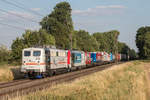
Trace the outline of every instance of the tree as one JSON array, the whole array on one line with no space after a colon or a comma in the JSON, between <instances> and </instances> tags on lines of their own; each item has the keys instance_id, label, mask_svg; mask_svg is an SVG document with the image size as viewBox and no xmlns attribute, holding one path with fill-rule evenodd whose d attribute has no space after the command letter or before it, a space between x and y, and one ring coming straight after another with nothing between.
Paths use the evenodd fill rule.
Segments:
<instances>
[{"instance_id":1,"label":"tree","mask_svg":"<svg viewBox=\"0 0 150 100\"><path fill-rule=\"evenodd\" d=\"M109 52L116 53L118 45L117 42L118 44L118 40L119 32L115 30L112 31L101 33L98 32L93 34L94 38L95 37L99 44L99 49L100 51L104 51Z\"/></svg>"},{"instance_id":2,"label":"tree","mask_svg":"<svg viewBox=\"0 0 150 100\"><path fill-rule=\"evenodd\" d=\"M106 39L103 33L102 33L96 32L98 33L94 33L93 36L97 41L99 45L98 49L101 51L107 51L108 47Z\"/></svg>"},{"instance_id":3,"label":"tree","mask_svg":"<svg viewBox=\"0 0 150 100\"><path fill-rule=\"evenodd\" d=\"M10 52L5 45L0 45L0 63L7 63L10 58Z\"/></svg>"},{"instance_id":4,"label":"tree","mask_svg":"<svg viewBox=\"0 0 150 100\"><path fill-rule=\"evenodd\" d=\"M73 24L71 16L71 12L72 10L70 4L67 2L60 2L62 3L58 3L54 8L54 11L52 13L45 17L43 19L40 23L43 29L44 29L50 34L54 36L56 41L56 47L60 47L64 49L67 49L65 48L69 49L71 44L69 43L71 43L70 40L70 35L73 31Z\"/></svg>"},{"instance_id":5,"label":"tree","mask_svg":"<svg viewBox=\"0 0 150 100\"><path fill-rule=\"evenodd\" d=\"M137 54L134 49L131 49L129 52L130 60L134 60L137 59Z\"/></svg>"},{"instance_id":6,"label":"tree","mask_svg":"<svg viewBox=\"0 0 150 100\"><path fill-rule=\"evenodd\" d=\"M16 40L14 40L11 46L12 51L11 56L12 60L14 60L20 62L21 62L22 54L22 49L26 47L28 45L24 45L23 41L24 40L17 37Z\"/></svg>"},{"instance_id":7,"label":"tree","mask_svg":"<svg viewBox=\"0 0 150 100\"><path fill-rule=\"evenodd\" d=\"M76 44L78 50L89 51L98 51L98 43L94 37L92 36L87 32L83 30L80 30L75 32Z\"/></svg>"},{"instance_id":8,"label":"tree","mask_svg":"<svg viewBox=\"0 0 150 100\"><path fill-rule=\"evenodd\" d=\"M105 32L104 35L105 35L108 47L108 52L110 52L114 53L114 54L118 52L118 37L120 33L118 32L120 31L115 30L111 30L113 31Z\"/></svg>"},{"instance_id":9,"label":"tree","mask_svg":"<svg viewBox=\"0 0 150 100\"><path fill-rule=\"evenodd\" d=\"M142 27L138 29L136 36L136 45L139 51L139 57L143 59L150 59L150 27Z\"/></svg>"},{"instance_id":10,"label":"tree","mask_svg":"<svg viewBox=\"0 0 150 100\"><path fill-rule=\"evenodd\" d=\"M20 62L21 60L22 54L22 50L25 48L37 46L51 45L55 45L55 38L51 35L46 32L46 30L41 29L38 31L34 31L28 30L24 33L26 34L23 34L21 38L17 37L19 38L16 38L16 40L14 40L11 46L12 51L11 55L13 60L18 61Z\"/></svg>"},{"instance_id":11,"label":"tree","mask_svg":"<svg viewBox=\"0 0 150 100\"><path fill-rule=\"evenodd\" d=\"M47 33L46 30L41 29L38 31L34 31L28 30L24 33L26 34L23 34L22 39L23 37L24 44L28 46L27 47L37 46L50 45L55 45L55 41L54 37L50 34Z\"/></svg>"},{"instance_id":12,"label":"tree","mask_svg":"<svg viewBox=\"0 0 150 100\"><path fill-rule=\"evenodd\" d=\"M122 42L118 42L118 53L124 54L128 55L128 54L130 50L129 46L126 44Z\"/></svg>"}]
</instances>

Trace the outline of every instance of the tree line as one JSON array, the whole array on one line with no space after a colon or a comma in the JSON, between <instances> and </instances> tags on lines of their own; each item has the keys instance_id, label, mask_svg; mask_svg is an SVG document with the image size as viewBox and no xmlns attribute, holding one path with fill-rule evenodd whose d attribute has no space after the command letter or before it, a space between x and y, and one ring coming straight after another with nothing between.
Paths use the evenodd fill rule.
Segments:
<instances>
[{"instance_id":1,"label":"tree line","mask_svg":"<svg viewBox=\"0 0 150 100\"><path fill-rule=\"evenodd\" d=\"M22 62L21 61L22 49L30 47L39 46L50 45L54 45L57 47L55 48L68 49L73 49L87 51L105 51L109 53L111 52L114 53L120 53L129 54L133 56L133 58L136 57L136 52L132 49L131 49L124 43L122 43L118 41L118 37L120 33L119 31L115 30L110 31L106 32L98 32L91 34L85 30L74 30L74 29L71 12L72 12L72 10L70 4L67 2L61 2L57 4L56 5L51 13L43 18L40 23L41 27L42 28L37 31L26 30L24 34L20 37L17 37L15 41L14 39L13 42L11 46L10 57L10 61Z\"/></svg>"},{"instance_id":2,"label":"tree line","mask_svg":"<svg viewBox=\"0 0 150 100\"><path fill-rule=\"evenodd\" d=\"M150 27L148 26L144 27L142 27L137 30L136 39L136 45L138 49L139 53L138 51L138 54L141 59L150 59Z\"/></svg>"}]
</instances>

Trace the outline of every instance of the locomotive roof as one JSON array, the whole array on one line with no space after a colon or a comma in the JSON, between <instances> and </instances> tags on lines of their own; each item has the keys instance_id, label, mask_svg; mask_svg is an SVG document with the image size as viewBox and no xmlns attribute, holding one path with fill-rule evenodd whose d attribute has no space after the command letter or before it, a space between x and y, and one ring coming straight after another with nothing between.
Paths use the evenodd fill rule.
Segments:
<instances>
[{"instance_id":1,"label":"locomotive roof","mask_svg":"<svg viewBox=\"0 0 150 100\"><path fill-rule=\"evenodd\" d=\"M62 51L68 51L66 50L53 48L45 48L45 50L51 50Z\"/></svg>"},{"instance_id":2,"label":"locomotive roof","mask_svg":"<svg viewBox=\"0 0 150 100\"><path fill-rule=\"evenodd\" d=\"M76 53L81 53L85 51L82 51L72 50L71 52Z\"/></svg>"},{"instance_id":3,"label":"locomotive roof","mask_svg":"<svg viewBox=\"0 0 150 100\"><path fill-rule=\"evenodd\" d=\"M22 49L25 50L42 50L44 48L24 48L26 49Z\"/></svg>"},{"instance_id":4,"label":"locomotive roof","mask_svg":"<svg viewBox=\"0 0 150 100\"><path fill-rule=\"evenodd\" d=\"M26 48L22 50L51 50L64 51L68 51L66 50L53 48L38 48L32 47L30 48Z\"/></svg>"}]
</instances>

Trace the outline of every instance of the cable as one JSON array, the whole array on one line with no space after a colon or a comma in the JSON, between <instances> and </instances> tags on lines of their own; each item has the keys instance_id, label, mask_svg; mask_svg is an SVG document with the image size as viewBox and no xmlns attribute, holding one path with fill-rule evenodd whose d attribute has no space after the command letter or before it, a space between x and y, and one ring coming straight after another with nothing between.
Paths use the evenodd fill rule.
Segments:
<instances>
[{"instance_id":1,"label":"cable","mask_svg":"<svg viewBox=\"0 0 150 100\"><path fill-rule=\"evenodd\" d=\"M14 6L21 9L31 12L39 16L45 17L39 13L27 8L19 6L21 4L22 5L24 5L18 2L15 2L19 4L19 5L16 4L8 1L6 0L0 0L6 3Z\"/></svg>"},{"instance_id":2,"label":"cable","mask_svg":"<svg viewBox=\"0 0 150 100\"><path fill-rule=\"evenodd\" d=\"M19 22L15 20L14 19L15 23L22 24L22 22ZM1 19L2 17L2 20L5 20L5 17L0 16ZM8 21L9 21L9 20L8 19Z\"/></svg>"},{"instance_id":3,"label":"cable","mask_svg":"<svg viewBox=\"0 0 150 100\"><path fill-rule=\"evenodd\" d=\"M15 23L23 25L23 27L28 27L29 24L27 25L23 23L16 20L10 20L12 19L8 20L10 19L5 19L5 17L0 16L0 17L2 20L13 21Z\"/></svg>"},{"instance_id":4,"label":"cable","mask_svg":"<svg viewBox=\"0 0 150 100\"><path fill-rule=\"evenodd\" d=\"M20 15L10 12L6 10L0 9L1 12L3 12L14 15L15 16L22 18L26 20L31 21L36 23L40 23L38 21L27 18L24 17Z\"/></svg>"},{"instance_id":5,"label":"cable","mask_svg":"<svg viewBox=\"0 0 150 100\"><path fill-rule=\"evenodd\" d=\"M24 28L20 27L8 24L2 23L0 22L1 25L3 25L14 28L22 30L27 30Z\"/></svg>"},{"instance_id":6,"label":"cable","mask_svg":"<svg viewBox=\"0 0 150 100\"><path fill-rule=\"evenodd\" d=\"M15 0L11 0L14 2L19 5L24 6L24 8L30 8L28 6L21 3ZM46 9L42 8L44 10L48 12L50 11L48 10L45 8ZM37 13L37 12L31 9L28 10L30 10ZM39 13L41 15L44 17L46 16Z\"/></svg>"},{"instance_id":7,"label":"cable","mask_svg":"<svg viewBox=\"0 0 150 100\"><path fill-rule=\"evenodd\" d=\"M6 0L0 0L8 4L12 5L16 7L24 10L29 11L39 16L43 16L42 17L44 16L42 15L37 12L31 10L27 8L22 7L14 3L10 2ZM22 5L24 5L18 2L15 2Z\"/></svg>"}]
</instances>

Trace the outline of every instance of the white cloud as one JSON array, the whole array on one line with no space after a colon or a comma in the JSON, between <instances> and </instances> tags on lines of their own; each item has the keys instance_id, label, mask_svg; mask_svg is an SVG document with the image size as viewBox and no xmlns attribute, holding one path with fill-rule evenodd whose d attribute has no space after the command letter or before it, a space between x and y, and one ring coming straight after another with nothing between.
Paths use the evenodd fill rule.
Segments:
<instances>
[{"instance_id":1,"label":"white cloud","mask_svg":"<svg viewBox=\"0 0 150 100\"><path fill-rule=\"evenodd\" d=\"M42 9L40 8L31 8L31 10L36 11L40 11Z\"/></svg>"},{"instance_id":2,"label":"white cloud","mask_svg":"<svg viewBox=\"0 0 150 100\"><path fill-rule=\"evenodd\" d=\"M101 9L112 9L110 8L114 9L112 8L117 9L122 9L127 7L120 5L109 5L107 6L96 6L96 8Z\"/></svg>"},{"instance_id":3,"label":"white cloud","mask_svg":"<svg viewBox=\"0 0 150 100\"><path fill-rule=\"evenodd\" d=\"M97 6L94 8L89 8L86 10L73 10L72 14L74 15L89 16L104 15L110 15L115 14L122 13L122 9L127 8L125 6L119 5L110 5L106 6L100 5L101 6Z\"/></svg>"}]
</instances>

